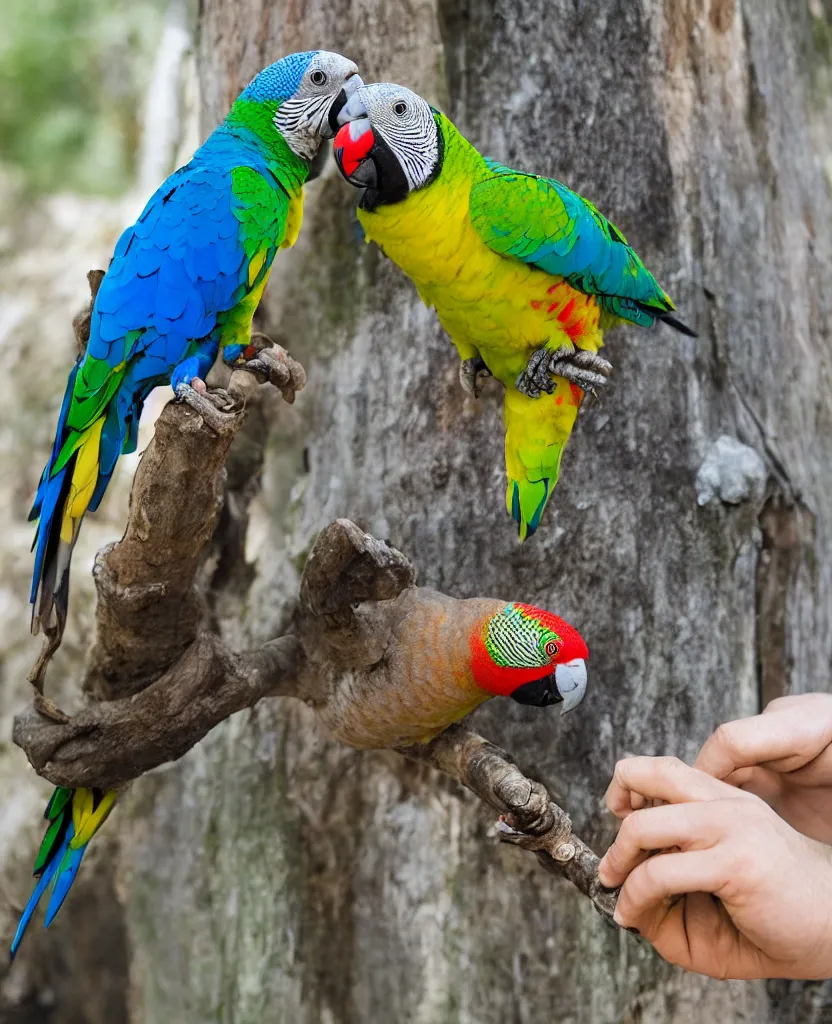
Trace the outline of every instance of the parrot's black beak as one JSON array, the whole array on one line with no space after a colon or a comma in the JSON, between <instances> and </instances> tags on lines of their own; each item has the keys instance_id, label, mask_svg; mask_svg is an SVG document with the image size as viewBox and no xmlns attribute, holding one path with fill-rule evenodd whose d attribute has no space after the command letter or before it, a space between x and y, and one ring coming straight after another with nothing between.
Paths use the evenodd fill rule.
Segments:
<instances>
[{"instance_id":1,"label":"parrot's black beak","mask_svg":"<svg viewBox=\"0 0 832 1024\"><path fill-rule=\"evenodd\" d=\"M511 695L512 699L521 704L539 707L547 707L559 703L563 704L561 715L565 714L579 705L586 693L587 679L586 665L584 659L575 659L569 662L556 666L555 672L540 679L519 686Z\"/></svg>"},{"instance_id":2,"label":"parrot's black beak","mask_svg":"<svg viewBox=\"0 0 832 1024\"><path fill-rule=\"evenodd\" d=\"M342 126L334 139L334 152L337 165L343 177L354 186L365 190L359 202L361 208L371 210L382 203L393 203L401 201L408 195L409 187L406 176L398 160L384 139L372 129L371 123L363 108L360 95L356 94L345 106L340 116Z\"/></svg>"},{"instance_id":3,"label":"parrot's black beak","mask_svg":"<svg viewBox=\"0 0 832 1024\"><path fill-rule=\"evenodd\" d=\"M336 97L331 106L328 117L328 122L330 130L330 138L334 138L341 126L338 118L347 103L348 99L345 89L342 89Z\"/></svg>"},{"instance_id":4,"label":"parrot's black beak","mask_svg":"<svg viewBox=\"0 0 832 1024\"><path fill-rule=\"evenodd\" d=\"M347 179L351 184L358 188L377 190L379 183L379 177L377 168L371 156L367 157L359 164Z\"/></svg>"},{"instance_id":5,"label":"parrot's black beak","mask_svg":"<svg viewBox=\"0 0 832 1024\"><path fill-rule=\"evenodd\" d=\"M362 208L370 210L382 204L394 204L407 198L410 190L407 178L399 161L384 139L376 133L374 144L364 165L371 164L372 170L366 169L363 176L369 181L360 202Z\"/></svg>"},{"instance_id":6,"label":"parrot's black beak","mask_svg":"<svg viewBox=\"0 0 832 1024\"><path fill-rule=\"evenodd\" d=\"M523 684L513 691L510 698L521 704L539 707L546 707L562 702L563 699L557 688L555 674L553 673L545 677Z\"/></svg>"},{"instance_id":7,"label":"parrot's black beak","mask_svg":"<svg viewBox=\"0 0 832 1024\"><path fill-rule=\"evenodd\" d=\"M345 110L350 100L363 86L363 82L357 72L350 75L345 84L331 104L327 121L330 132L327 137L334 138L342 125L350 119L350 115Z\"/></svg>"}]
</instances>

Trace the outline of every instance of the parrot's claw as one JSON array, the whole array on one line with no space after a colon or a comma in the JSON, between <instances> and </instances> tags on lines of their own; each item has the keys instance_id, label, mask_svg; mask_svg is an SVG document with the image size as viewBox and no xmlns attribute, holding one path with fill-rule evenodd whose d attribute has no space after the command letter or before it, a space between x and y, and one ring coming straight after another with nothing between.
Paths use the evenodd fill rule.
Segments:
<instances>
[{"instance_id":1,"label":"parrot's claw","mask_svg":"<svg viewBox=\"0 0 832 1024\"><path fill-rule=\"evenodd\" d=\"M176 399L189 406L200 415L207 426L218 434L226 433L233 428L233 415L240 410L240 404L233 396L223 389L208 390L199 378L193 378L192 383L181 383L175 388Z\"/></svg>"},{"instance_id":2,"label":"parrot's claw","mask_svg":"<svg viewBox=\"0 0 832 1024\"><path fill-rule=\"evenodd\" d=\"M459 368L459 377L461 385L465 391L473 397L478 398L481 392L483 384L482 378L492 376L491 372L486 365L484 361L479 355L461 362Z\"/></svg>"},{"instance_id":3,"label":"parrot's claw","mask_svg":"<svg viewBox=\"0 0 832 1024\"><path fill-rule=\"evenodd\" d=\"M223 388L212 388L199 393L221 412L233 412L238 411L240 405L233 395Z\"/></svg>"},{"instance_id":4,"label":"parrot's claw","mask_svg":"<svg viewBox=\"0 0 832 1024\"><path fill-rule=\"evenodd\" d=\"M525 370L519 376L516 383L517 389L523 394L531 398L538 398L541 393L552 393L556 386L549 373L549 363L550 357L553 353L543 347L534 351L530 357ZM558 353L562 352L559 348Z\"/></svg>"},{"instance_id":5,"label":"parrot's claw","mask_svg":"<svg viewBox=\"0 0 832 1024\"><path fill-rule=\"evenodd\" d=\"M306 381L305 369L279 345L270 342L269 347L264 347L252 358L245 361L239 368L253 374L259 383L269 382L280 391L285 401L290 405L295 401L296 393L304 388Z\"/></svg>"},{"instance_id":6,"label":"parrot's claw","mask_svg":"<svg viewBox=\"0 0 832 1024\"><path fill-rule=\"evenodd\" d=\"M563 377L575 384L585 391L589 391L605 386L613 368L611 363L596 353L588 350L576 349L564 354L552 353L550 358L549 369L550 374Z\"/></svg>"},{"instance_id":7,"label":"parrot's claw","mask_svg":"<svg viewBox=\"0 0 832 1024\"><path fill-rule=\"evenodd\" d=\"M536 350L530 358L525 371L518 377L517 386L518 390L529 397L536 398L542 393L552 394L556 386L553 376L563 377L583 390L593 392L597 388L603 387L612 371L612 364L592 351L563 346L553 351L543 348Z\"/></svg>"},{"instance_id":8,"label":"parrot's claw","mask_svg":"<svg viewBox=\"0 0 832 1024\"><path fill-rule=\"evenodd\" d=\"M287 403L292 404L298 391L302 390L306 383L306 374L304 368L290 356L284 347L262 332L253 332L250 337L250 343L236 359L227 364L235 371L242 370L252 375L258 384L270 383L279 390ZM232 377L231 391L235 390ZM243 387L243 391L247 391L248 387Z\"/></svg>"}]
</instances>

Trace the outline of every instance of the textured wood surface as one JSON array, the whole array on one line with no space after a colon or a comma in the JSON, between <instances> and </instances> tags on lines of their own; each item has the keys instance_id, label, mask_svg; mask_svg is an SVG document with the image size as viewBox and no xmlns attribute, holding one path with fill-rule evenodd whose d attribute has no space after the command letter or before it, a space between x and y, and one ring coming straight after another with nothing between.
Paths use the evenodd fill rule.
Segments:
<instances>
[{"instance_id":1,"label":"textured wood surface","mask_svg":"<svg viewBox=\"0 0 832 1024\"><path fill-rule=\"evenodd\" d=\"M265 541L250 599L259 612L246 628L261 639L279 618L288 561L300 557L321 525L342 514L408 553L421 570L420 582L460 597L493 592L549 607L580 627L590 644L590 693L579 711L566 719L493 701L473 723L546 784L600 851L613 834L600 802L615 759L629 752L692 754L718 722L758 708L761 695L828 687L832 638L832 404L832 206L822 166L832 150L832 107L815 45L820 20L798 3L761 3L456 2L407 4L204 0L199 56L207 127L250 73L285 51L321 44L357 59L367 79L402 80L440 104L482 151L523 168L556 175L593 200L615 221L658 274L701 339L624 329L608 341L616 378L598 402L587 403L564 459L562 478L541 533L520 549L502 507L502 432L496 383L475 403L458 388L454 349L397 269L359 239L349 192L331 168L310 190L304 237L276 268L267 313L309 372L309 387L268 443L260 504ZM186 766L158 781L153 814L138 827L128 921L141 955L136 974L142 1019L221 1019L314 1022L656 1022L820 1020L823 990L800 996L789 986L709 982L679 974L629 937L613 933L578 894L529 867L517 852L475 842L487 822L480 808L428 772L329 744L303 711L261 711L230 726ZM724 464L709 498L696 476L722 434L756 450L765 480L747 479L723 502L734 467ZM162 920L151 908L173 881L174 895Z\"/></svg>"},{"instance_id":2,"label":"textured wood surface","mask_svg":"<svg viewBox=\"0 0 832 1024\"><path fill-rule=\"evenodd\" d=\"M616 759L628 753L672 753L690 759L715 725L782 693L828 688L832 653L832 212L831 10L827 0L616 0L414 0L406 4L366 0L201 0L198 61L206 131L256 69L291 50L328 46L357 60L366 79L401 80L440 105L483 152L519 167L557 176L590 198L624 231L701 337L625 329L608 338L616 375L601 397L583 408L544 527L521 549L503 509L501 398L493 380L476 402L459 389L455 351L407 280L360 237L347 188L331 166L309 189L303 238L275 266L262 322L306 366L310 381L294 407L263 418L229 471L229 499L208 570L211 612L230 645L254 645L281 632L303 561L319 528L342 515L402 550L421 568L419 583L462 598L490 592L548 607L579 627L590 645L590 690L580 710L566 718L496 700L475 714L472 726L505 749L569 811L579 834L601 852L613 833L600 801ZM433 771L386 753L356 753L326 739L311 710L287 704L246 711L215 732L175 768L141 781L121 815L121 873L133 1019L310 1024L700 1024L815 1024L828 1019L832 997L826 985L718 983L680 974L631 937L609 928L584 898L515 849L481 842L492 823L475 800ZM261 489L254 496L249 482L262 465Z\"/></svg>"},{"instance_id":3,"label":"textured wood surface","mask_svg":"<svg viewBox=\"0 0 832 1024\"><path fill-rule=\"evenodd\" d=\"M441 105L482 151L520 167L558 176L593 200L620 226L672 294L701 339L624 329L608 341L617 374L604 395L583 409L544 528L521 549L502 509L502 432L496 383L475 403L459 390L453 348L396 268L360 240L348 191L331 168L310 189L304 236L275 269L266 318L310 372L308 389L270 438L255 517L262 540L246 625L228 624L262 640L278 621L296 563L321 525L342 514L408 553L421 570L420 582L460 597L491 592L548 606L581 628L591 648L589 696L568 719L497 701L476 714L473 724L551 789L599 851L613 834L600 802L615 759L629 752L693 754L717 722L758 708L761 695L828 687L832 643L832 424L830 414L832 207L823 168L832 147L830 94L822 72L818 10L782 3L470 2L396 4L204 0L199 53L207 128L248 75L283 52L321 44L357 59L367 79L402 80ZM356 1022L653 1022L818 1020L824 991L763 984L720 984L683 976L626 936L610 931L579 895L528 866L517 852L474 842L488 823L477 806L424 770L331 745L302 710L262 710L233 723L181 768L157 781L153 814L137 823L128 922L139 951L135 976L142 1019L221 1019ZM697 475L723 434L758 452L762 473L745 476L730 457L711 458L713 487ZM174 885L163 920L151 908Z\"/></svg>"}]
</instances>

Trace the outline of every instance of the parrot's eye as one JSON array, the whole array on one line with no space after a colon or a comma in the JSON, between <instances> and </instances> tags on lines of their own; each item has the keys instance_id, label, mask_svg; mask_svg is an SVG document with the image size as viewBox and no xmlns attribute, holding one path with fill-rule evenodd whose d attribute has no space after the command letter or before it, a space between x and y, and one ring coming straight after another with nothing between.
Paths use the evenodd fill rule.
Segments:
<instances>
[{"instance_id":1,"label":"parrot's eye","mask_svg":"<svg viewBox=\"0 0 832 1024\"><path fill-rule=\"evenodd\" d=\"M393 104L394 113L399 116L403 116L406 112L408 108L406 102L400 100Z\"/></svg>"},{"instance_id":2,"label":"parrot's eye","mask_svg":"<svg viewBox=\"0 0 832 1024\"><path fill-rule=\"evenodd\" d=\"M310 75L310 80L314 85L319 86L326 84L327 80L327 75L322 70L313 70Z\"/></svg>"},{"instance_id":3,"label":"parrot's eye","mask_svg":"<svg viewBox=\"0 0 832 1024\"><path fill-rule=\"evenodd\" d=\"M559 650L558 646L555 641L551 640L545 644L545 651L548 657L553 657L557 654Z\"/></svg>"}]
</instances>

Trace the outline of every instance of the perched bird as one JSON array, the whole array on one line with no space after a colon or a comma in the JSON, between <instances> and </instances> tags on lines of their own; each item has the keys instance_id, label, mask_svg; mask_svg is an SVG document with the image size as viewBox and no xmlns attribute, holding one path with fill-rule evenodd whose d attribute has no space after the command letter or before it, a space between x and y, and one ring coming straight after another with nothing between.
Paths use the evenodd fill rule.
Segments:
<instances>
[{"instance_id":1,"label":"perched bird","mask_svg":"<svg viewBox=\"0 0 832 1024\"><path fill-rule=\"evenodd\" d=\"M262 296L277 249L293 245L301 227L304 185L322 139L334 136L346 101L361 83L355 64L337 53L315 51L289 55L259 73L234 103L227 117L187 163L170 176L150 200L136 223L123 232L94 302L88 346L69 374L52 452L40 482L30 519L38 519L32 589L32 630L62 633L67 613L70 559L84 515L99 506L120 454L135 451L142 404L155 387L169 383L181 396L191 384L199 390L219 351L230 365L242 360L249 345L252 316Z\"/></svg>"},{"instance_id":2,"label":"perched bird","mask_svg":"<svg viewBox=\"0 0 832 1024\"><path fill-rule=\"evenodd\" d=\"M316 708L332 736L356 748L391 748L426 742L493 696L507 696L522 704L544 707L559 704L564 714L582 701L587 686L587 646L578 632L558 616L526 604L488 599L459 600L425 588L411 587L392 600L357 609L357 620L374 642L359 643L361 650L373 651L381 634L385 636L384 651L368 665L350 665L334 676L327 700Z\"/></svg>"},{"instance_id":3,"label":"perched bird","mask_svg":"<svg viewBox=\"0 0 832 1024\"><path fill-rule=\"evenodd\" d=\"M277 249L293 245L301 227L304 185L322 139L335 135L344 105L361 82L356 65L337 53L315 51L289 55L259 73L235 102L226 118L185 166L174 172L152 197L136 223L122 234L93 304L88 347L70 372L51 456L44 471L30 518L38 519L31 600L33 633L42 629L60 638L66 621L71 554L85 513L98 507L120 454L135 451L138 425L144 401L155 387L168 383L185 398L190 387L204 391L203 379L221 350L224 361L234 364L248 356L252 317L265 288ZM52 890L45 918L48 926L66 897L87 846L112 809L117 793L58 787L45 812L49 825L34 867L39 881L24 911L10 951L14 957L30 917L47 887Z\"/></svg>"},{"instance_id":4,"label":"perched bird","mask_svg":"<svg viewBox=\"0 0 832 1024\"><path fill-rule=\"evenodd\" d=\"M306 657L294 693L313 707L333 736L356 748L395 748L429 740L493 696L509 696L520 703L544 707L559 704L565 713L580 704L586 690L588 648L579 633L560 617L527 604L488 598L458 599L415 585L415 569L402 553L363 532L351 521L339 518L320 533L304 567L295 626Z\"/></svg>"},{"instance_id":5,"label":"perched bird","mask_svg":"<svg viewBox=\"0 0 832 1024\"><path fill-rule=\"evenodd\" d=\"M590 203L556 180L514 170L481 156L446 117L413 92L398 85L382 83L362 87L350 98L345 113L348 122L334 140L337 165L348 181L364 190L357 212L365 233L412 279L425 303L436 308L440 321L460 352L462 386L478 395L478 374L486 370L505 385L507 508L518 524L521 541L536 530L558 478L562 455L585 391L604 383L611 364L597 355L606 329L625 320L648 328L658 319L687 334L694 333L672 315L674 305L618 230Z\"/></svg>"}]
</instances>

